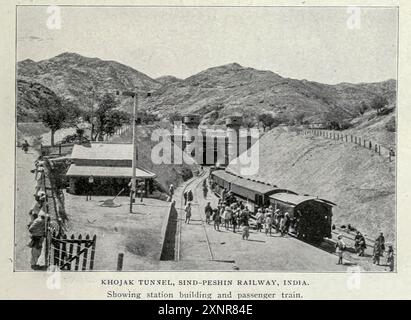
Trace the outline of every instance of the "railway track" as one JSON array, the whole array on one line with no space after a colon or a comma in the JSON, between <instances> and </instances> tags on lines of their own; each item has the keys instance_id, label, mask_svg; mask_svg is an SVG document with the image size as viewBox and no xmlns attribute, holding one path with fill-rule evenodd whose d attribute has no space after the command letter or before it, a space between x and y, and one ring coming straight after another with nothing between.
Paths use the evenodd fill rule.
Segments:
<instances>
[{"instance_id":1,"label":"railway track","mask_svg":"<svg viewBox=\"0 0 411 320\"><path fill-rule=\"evenodd\" d=\"M181 258L181 251L182 243L181 245L182 224L184 219L184 193L190 186L193 191L197 188L199 184L203 182L204 178L208 172L207 170L203 170L198 176L194 177L185 184L181 193L180 198L180 208L178 208L179 212L178 216L179 216L177 227L177 236L175 254L175 260L180 262ZM204 223L204 221L199 213L205 241L210 258L210 260L214 260L214 258L210 243Z\"/></svg>"}]
</instances>

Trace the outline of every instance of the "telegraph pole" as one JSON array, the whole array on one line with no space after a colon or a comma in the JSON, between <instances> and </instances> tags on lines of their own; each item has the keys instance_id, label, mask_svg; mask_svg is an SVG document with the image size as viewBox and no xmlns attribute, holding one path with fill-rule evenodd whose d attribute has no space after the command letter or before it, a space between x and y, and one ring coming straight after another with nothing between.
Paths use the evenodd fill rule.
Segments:
<instances>
[{"instance_id":1,"label":"telegraph pole","mask_svg":"<svg viewBox=\"0 0 411 320\"><path fill-rule=\"evenodd\" d=\"M134 92L133 95L133 126L132 130L133 136L133 148L132 169L132 185L130 195L130 213L132 213L132 209L134 198L135 200L136 188L136 176L137 154L137 142L136 131L137 119L137 115L138 97L136 92Z\"/></svg>"},{"instance_id":2,"label":"telegraph pole","mask_svg":"<svg viewBox=\"0 0 411 320\"><path fill-rule=\"evenodd\" d=\"M138 118L138 92L136 88L134 91L126 91L121 93L120 91L116 91L116 95L120 95L131 97L133 98L133 121L132 125L133 141L133 147L132 170L131 189L130 194L130 213L132 213L132 208L136 193L137 186L136 177L136 170L138 157L137 138L136 126L141 122ZM146 92L147 97L151 97L151 92Z\"/></svg>"}]
</instances>

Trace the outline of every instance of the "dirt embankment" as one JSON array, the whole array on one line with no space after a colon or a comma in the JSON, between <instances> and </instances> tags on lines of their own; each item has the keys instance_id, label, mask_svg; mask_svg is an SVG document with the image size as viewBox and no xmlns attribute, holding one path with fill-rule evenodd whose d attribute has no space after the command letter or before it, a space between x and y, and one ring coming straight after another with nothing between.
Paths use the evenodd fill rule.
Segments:
<instances>
[{"instance_id":1,"label":"dirt embankment","mask_svg":"<svg viewBox=\"0 0 411 320\"><path fill-rule=\"evenodd\" d=\"M338 226L349 223L372 238L377 236L379 231L385 232L388 241L395 241L395 162L391 162L372 151L354 144L331 140L313 136L305 136L279 129L275 129L262 136L259 145L259 171L251 178L272 183L280 187L289 189L302 194L308 194L329 200L337 204L333 211L333 222ZM230 166L229 169L238 172L238 168Z\"/></svg>"},{"instance_id":2,"label":"dirt embankment","mask_svg":"<svg viewBox=\"0 0 411 320\"><path fill-rule=\"evenodd\" d=\"M163 128L159 125L155 124L156 125L147 125L138 127L137 131L138 151L138 158L137 165L156 174L157 176L156 180L163 188L166 192L171 183L175 186L179 185L184 181L192 177L192 172L197 170L196 165L180 164L154 164L151 158L152 149L158 142L151 140L153 130ZM113 143L132 143L132 132L131 130L124 133L123 135L115 137L110 141Z\"/></svg>"}]
</instances>

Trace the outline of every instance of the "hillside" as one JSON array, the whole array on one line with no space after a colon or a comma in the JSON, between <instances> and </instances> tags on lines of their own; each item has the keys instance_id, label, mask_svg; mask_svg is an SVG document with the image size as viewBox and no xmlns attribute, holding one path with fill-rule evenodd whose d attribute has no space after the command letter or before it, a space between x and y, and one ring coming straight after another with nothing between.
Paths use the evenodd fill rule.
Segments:
<instances>
[{"instance_id":1,"label":"hillside","mask_svg":"<svg viewBox=\"0 0 411 320\"><path fill-rule=\"evenodd\" d=\"M85 102L92 97L91 88L95 87L97 96L101 95L107 92L113 93L117 90L129 90L134 88L157 89L162 85L146 75L127 66L114 61L106 61L96 58L89 58L73 53L63 53L52 58L36 62L29 60L20 61L17 66L18 74L18 78L30 82L35 81L51 89L59 96L77 103L80 107L84 106Z\"/></svg>"},{"instance_id":2,"label":"hillside","mask_svg":"<svg viewBox=\"0 0 411 320\"><path fill-rule=\"evenodd\" d=\"M137 127L138 155L138 166L155 173L157 176L156 181L158 181L166 192L171 183L176 186L181 184L185 180L192 176L192 171L196 170L195 166L183 164L156 164L152 162L151 155L151 151L153 147L157 142L153 142L151 139L151 135L154 130L161 128L167 128L161 124L157 124L151 125ZM111 141L113 143L132 143L132 130L126 132L121 136L114 137Z\"/></svg>"},{"instance_id":3,"label":"hillside","mask_svg":"<svg viewBox=\"0 0 411 320\"><path fill-rule=\"evenodd\" d=\"M22 80L17 80L17 122L35 122L39 121L37 114L37 108L41 100L46 103L53 103L59 99L55 92L44 86L38 83L34 82L29 82Z\"/></svg>"},{"instance_id":4,"label":"hillside","mask_svg":"<svg viewBox=\"0 0 411 320\"><path fill-rule=\"evenodd\" d=\"M141 97L139 103L141 108L158 114L162 119L172 112L194 112L204 116L206 123L220 124L225 116L235 113L242 114L248 119L255 118L258 114L269 112L288 119L293 118L298 114L303 113L306 120L323 118L330 114L334 117L341 119L351 118L358 115L358 108L361 101L369 103L376 95L384 95L391 103L395 103L396 89L396 80L389 80L378 83L372 83L328 85L309 81L285 78L273 72L244 67L236 63L210 68L200 72L183 80L172 76L165 76L154 79L134 69L114 61L106 61L96 58L89 58L73 53L64 53L55 57L37 62L25 60L18 63L18 78L31 82L36 82L51 89L59 96L76 102L81 107L88 106L93 97L88 88L92 87L96 88L96 98L107 92L114 92L118 90L129 90L137 87L145 91L153 92L152 97ZM131 111L132 105L131 99L121 98L123 110Z\"/></svg>"},{"instance_id":5,"label":"hillside","mask_svg":"<svg viewBox=\"0 0 411 320\"><path fill-rule=\"evenodd\" d=\"M372 238L377 236L379 231L383 231L389 241L395 241L395 162L391 163L374 152L353 144L311 136L303 136L284 128L277 128L263 135L259 144L259 164L258 173L248 177L259 180L272 183L280 187L289 189L302 194L308 194L329 200L337 204L333 211L333 222L338 226L349 223ZM230 165L227 170L240 174L236 166Z\"/></svg>"}]
</instances>

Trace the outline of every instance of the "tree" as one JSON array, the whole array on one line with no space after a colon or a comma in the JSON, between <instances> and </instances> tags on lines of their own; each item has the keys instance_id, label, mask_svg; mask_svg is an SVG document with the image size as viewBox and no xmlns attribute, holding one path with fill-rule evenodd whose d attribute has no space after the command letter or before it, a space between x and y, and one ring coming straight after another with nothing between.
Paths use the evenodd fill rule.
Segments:
<instances>
[{"instance_id":1,"label":"tree","mask_svg":"<svg viewBox=\"0 0 411 320\"><path fill-rule=\"evenodd\" d=\"M371 108L375 110L377 110L377 114L380 114L382 110L387 104L388 106L388 101L385 97L377 95L372 101L371 104Z\"/></svg>"},{"instance_id":2,"label":"tree","mask_svg":"<svg viewBox=\"0 0 411 320\"><path fill-rule=\"evenodd\" d=\"M56 131L64 127L67 122L71 119L70 109L63 106L60 99L51 100L41 99L39 102L39 107L37 112L39 118L43 123L43 124L51 130L51 145L54 146L54 136Z\"/></svg>"},{"instance_id":3,"label":"tree","mask_svg":"<svg viewBox=\"0 0 411 320\"><path fill-rule=\"evenodd\" d=\"M104 135L113 134L117 128L122 126L124 123L128 122L130 118L127 113L117 109L118 103L111 94L105 94L99 103L99 104L95 113L94 134L96 134L92 138L93 141L102 139Z\"/></svg>"},{"instance_id":4,"label":"tree","mask_svg":"<svg viewBox=\"0 0 411 320\"><path fill-rule=\"evenodd\" d=\"M295 120L297 124L303 124L303 121L306 115L304 112L301 112L295 115Z\"/></svg>"},{"instance_id":5,"label":"tree","mask_svg":"<svg viewBox=\"0 0 411 320\"><path fill-rule=\"evenodd\" d=\"M168 120L172 123L180 121L182 121L182 116L179 112L175 111L171 112L168 116Z\"/></svg>"},{"instance_id":6,"label":"tree","mask_svg":"<svg viewBox=\"0 0 411 320\"><path fill-rule=\"evenodd\" d=\"M362 101L359 107L359 111L360 115L364 115L364 114L369 108L369 106L363 101Z\"/></svg>"},{"instance_id":7,"label":"tree","mask_svg":"<svg viewBox=\"0 0 411 320\"><path fill-rule=\"evenodd\" d=\"M266 128L268 128L270 129L277 126L283 122L283 121L284 120L279 117L275 117L270 113L263 113L265 114L260 114L258 117L258 121L262 123L265 132Z\"/></svg>"}]
</instances>

